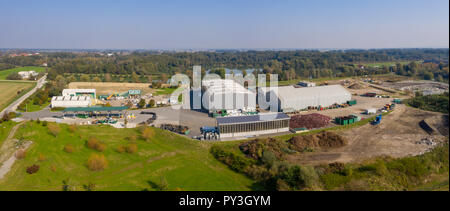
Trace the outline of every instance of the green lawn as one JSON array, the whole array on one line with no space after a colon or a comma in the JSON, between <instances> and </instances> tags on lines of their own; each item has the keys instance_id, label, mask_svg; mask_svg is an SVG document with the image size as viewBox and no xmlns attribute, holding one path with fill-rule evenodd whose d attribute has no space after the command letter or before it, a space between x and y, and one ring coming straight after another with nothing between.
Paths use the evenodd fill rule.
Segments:
<instances>
[{"instance_id":1,"label":"green lawn","mask_svg":"<svg viewBox=\"0 0 450 211\"><path fill-rule=\"evenodd\" d=\"M45 67L29 66L25 67L20 67L11 69L3 70L0 71L0 80L6 80L6 77L12 73L16 72L25 71L29 71L33 70L37 72L41 72L45 71Z\"/></svg>"},{"instance_id":2,"label":"green lawn","mask_svg":"<svg viewBox=\"0 0 450 211\"><path fill-rule=\"evenodd\" d=\"M161 89L157 89L157 91L153 94L154 96L163 95L169 95L173 93L177 88L159 88Z\"/></svg>"},{"instance_id":3,"label":"green lawn","mask_svg":"<svg viewBox=\"0 0 450 211\"><path fill-rule=\"evenodd\" d=\"M0 146L1 146L9 134L9 133L12 128L13 127L18 124L18 123L11 121L6 121L8 122L4 122L0 123Z\"/></svg>"},{"instance_id":4,"label":"green lawn","mask_svg":"<svg viewBox=\"0 0 450 211\"><path fill-rule=\"evenodd\" d=\"M26 111L24 108L23 110L18 108L17 110L23 112L34 112L39 111L50 105L51 101L51 99L48 99L48 101L41 105L35 105L32 100L28 101L27 105L26 106Z\"/></svg>"},{"instance_id":5,"label":"green lawn","mask_svg":"<svg viewBox=\"0 0 450 211\"><path fill-rule=\"evenodd\" d=\"M250 190L255 188L254 182L245 176L234 172L213 157L209 152L210 144L191 140L166 131L155 129L155 136L148 142L138 139L134 141L138 147L138 152L134 154L121 153L114 151L117 147L129 143L127 137L138 136L138 129L116 129L109 126L78 126L74 133L68 131L68 125L58 124L61 129L56 138L49 134L48 128L33 122L28 122L20 128L16 134L16 138L21 137L34 142L28 151L25 159L17 161L10 172L0 181L0 190L62 190L63 181L69 181L70 186L78 190L84 190L82 186L91 183L95 184L95 190L156 190L155 184L159 184L162 177L167 181L169 190L181 189L186 190ZM86 162L91 153L99 153L86 147L85 142L91 135L105 142L107 149L103 152L109 163L108 167L102 171L94 172L87 169ZM40 165L40 170L36 173L31 175L25 172L26 168L34 164ZM70 154L63 151L65 144L71 144L76 149ZM40 154L45 156L45 161L39 161Z\"/></svg>"}]
</instances>

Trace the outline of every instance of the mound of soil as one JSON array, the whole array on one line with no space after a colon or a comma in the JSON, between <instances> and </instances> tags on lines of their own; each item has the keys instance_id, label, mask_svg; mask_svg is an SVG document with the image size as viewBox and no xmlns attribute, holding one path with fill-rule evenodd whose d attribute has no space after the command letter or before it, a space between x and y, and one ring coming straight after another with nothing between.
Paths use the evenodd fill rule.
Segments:
<instances>
[{"instance_id":1,"label":"mound of soil","mask_svg":"<svg viewBox=\"0 0 450 211\"><path fill-rule=\"evenodd\" d=\"M326 126L330 123L331 118L320 114L314 113L315 114L301 115L296 115L291 117L290 124L290 128L305 128L309 129L325 127Z\"/></svg>"},{"instance_id":2,"label":"mound of soil","mask_svg":"<svg viewBox=\"0 0 450 211\"><path fill-rule=\"evenodd\" d=\"M354 89L362 89L367 88L365 86L359 83L355 83L351 85L347 88Z\"/></svg>"},{"instance_id":3,"label":"mound of soil","mask_svg":"<svg viewBox=\"0 0 450 211\"><path fill-rule=\"evenodd\" d=\"M239 147L242 152L248 156L255 159L261 159L264 151L269 151L273 153L278 159L282 159L284 155L284 151L286 151L282 149L286 149L288 148L285 143L272 138L267 138L269 139L257 139L241 144Z\"/></svg>"},{"instance_id":4,"label":"mound of soil","mask_svg":"<svg viewBox=\"0 0 450 211\"><path fill-rule=\"evenodd\" d=\"M288 142L290 145L291 149L293 149L297 151L303 151L307 148L320 148L324 149L333 148L337 148L342 147L348 144L348 142L344 137L332 132L323 132L316 134L312 135L298 136L291 138Z\"/></svg>"}]
</instances>

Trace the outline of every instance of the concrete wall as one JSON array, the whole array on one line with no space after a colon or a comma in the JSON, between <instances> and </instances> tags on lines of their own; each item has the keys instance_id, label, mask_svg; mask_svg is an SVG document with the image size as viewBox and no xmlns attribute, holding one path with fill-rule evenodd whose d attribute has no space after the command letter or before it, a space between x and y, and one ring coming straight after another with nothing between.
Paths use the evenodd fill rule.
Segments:
<instances>
[{"instance_id":1,"label":"concrete wall","mask_svg":"<svg viewBox=\"0 0 450 211\"><path fill-rule=\"evenodd\" d=\"M228 138L239 137L256 136L263 135L280 133L289 131L289 128L280 128L278 129L268 130L258 131L254 131L238 133L234 133L220 134L220 138Z\"/></svg>"}]
</instances>

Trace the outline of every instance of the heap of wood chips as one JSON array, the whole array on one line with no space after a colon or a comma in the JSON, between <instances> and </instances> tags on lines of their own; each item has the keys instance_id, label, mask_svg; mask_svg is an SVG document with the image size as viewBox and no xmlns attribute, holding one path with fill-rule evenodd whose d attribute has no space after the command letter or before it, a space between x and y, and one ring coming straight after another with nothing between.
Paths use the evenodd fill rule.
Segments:
<instances>
[{"instance_id":1,"label":"heap of wood chips","mask_svg":"<svg viewBox=\"0 0 450 211\"><path fill-rule=\"evenodd\" d=\"M321 148L325 149L330 148L337 148L342 147L348 144L348 141L343 137L335 133L331 132L322 132L317 134L311 135L297 136L292 138L287 142L290 144L290 148L297 151L302 151L307 148Z\"/></svg>"},{"instance_id":2,"label":"heap of wood chips","mask_svg":"<svg viewBox=\"0 0 450 211\"><path fill-rule=\"evenodd\" d=\"M290 128L308 128L306 129L321 128L326 126L330 123L331 119L331 118L327 116L315 113L313 114L292 116L290 122Z\"/></svg>"}]
</instances>

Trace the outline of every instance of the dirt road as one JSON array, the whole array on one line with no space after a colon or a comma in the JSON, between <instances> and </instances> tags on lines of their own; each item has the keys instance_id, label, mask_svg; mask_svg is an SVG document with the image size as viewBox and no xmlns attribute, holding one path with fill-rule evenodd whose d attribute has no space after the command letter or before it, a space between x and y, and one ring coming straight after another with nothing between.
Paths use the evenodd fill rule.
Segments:
<instances>
[{"instance_id":1,"label":"dirt road","mask_svg":"<svg viewBox=\"0 0 450 211\"><path fill-rule=\"evenodd\" d=\"M14 136L19 127L25 123L26 122L22 122L22 123L15 125L11 130L8 136L2 146L0 146L0 179L2 179L9 171L17 158L14 155L17 150L14 145L15 141ZM26 142L22 147L22 149L27 149L31 144L31 142Z\"/></svg>"}]
</instances>

